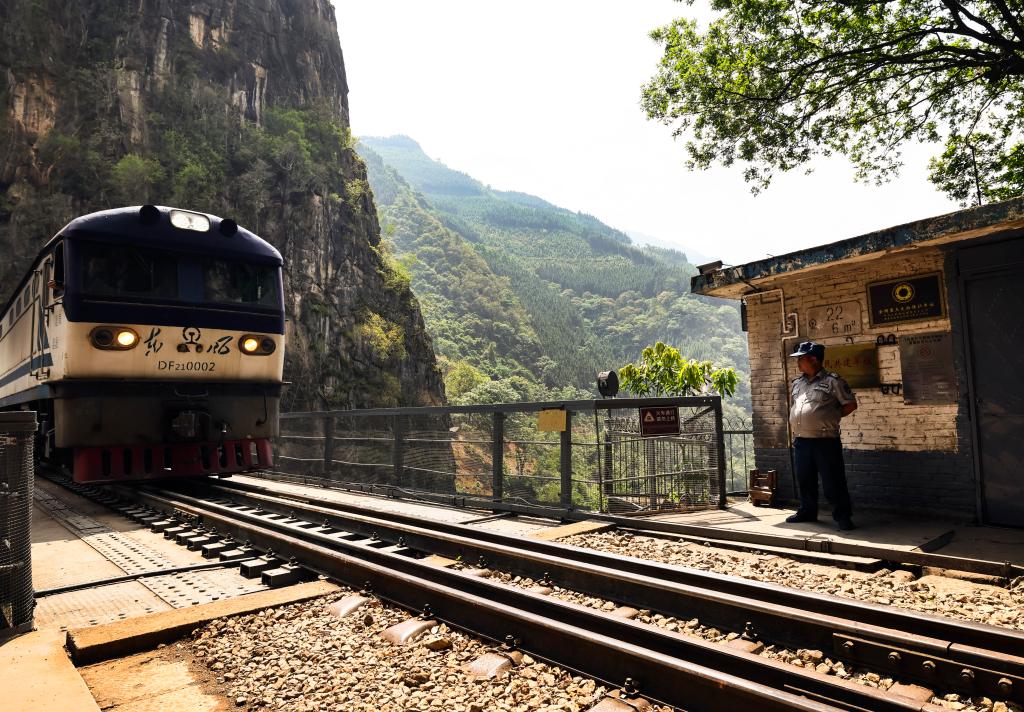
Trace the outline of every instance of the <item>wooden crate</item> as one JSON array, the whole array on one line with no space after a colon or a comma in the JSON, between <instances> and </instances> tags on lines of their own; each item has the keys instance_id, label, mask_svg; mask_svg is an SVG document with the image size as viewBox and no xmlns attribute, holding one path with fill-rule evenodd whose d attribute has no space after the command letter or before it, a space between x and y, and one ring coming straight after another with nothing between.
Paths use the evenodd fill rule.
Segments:
<instances>
[{"instance_id":1,"label":"wooden crate","mask_svg":"<svg viewBox=\"0 0 1024 712\"><path fill-rule=\"evenodd\" d=\"M775 498L777 483L777 470L769 470L762 472L756 469L752 469L749 474L748 487L749 500L755 505L762 505L773 506Z\"/></svg>"}]
</instances>

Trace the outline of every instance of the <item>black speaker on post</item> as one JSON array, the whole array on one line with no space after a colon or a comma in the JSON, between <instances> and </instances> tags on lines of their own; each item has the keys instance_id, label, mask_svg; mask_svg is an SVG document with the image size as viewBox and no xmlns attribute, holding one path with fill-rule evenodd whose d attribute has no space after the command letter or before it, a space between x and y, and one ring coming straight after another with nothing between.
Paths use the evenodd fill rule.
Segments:
<instances>
[{"instance_id":1,"label":"black speaker on post","mask_svg":"<svg viewBox=\"0 0 1024 712\"><path fill-rule=\"evenodd\" d=\"M612 370L600 372L597 376L597 382L598 390L602 397L608 398L615 397L619 390L619 381L616 372Z\"/></svg>"}]
</instances>

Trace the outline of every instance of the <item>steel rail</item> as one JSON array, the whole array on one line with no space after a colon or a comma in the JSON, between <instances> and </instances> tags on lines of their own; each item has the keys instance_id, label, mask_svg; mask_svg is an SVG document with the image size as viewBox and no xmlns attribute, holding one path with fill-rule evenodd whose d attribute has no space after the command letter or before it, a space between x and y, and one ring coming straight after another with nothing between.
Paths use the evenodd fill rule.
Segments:
<instances>
[{"instance_id":1,"label":"steel rail","mask_svg":"<svg viewBox=\"0 0 1024 712\"><path fill-rule=\"evenodd\" d=\"M517 537L463 525L429 520L397 512L385 512L244 483L220 481L213 485L201 482L200 487L232 497L248 497L250 502L267 508L288 506L290 510L299 511L306 507L311 516L325 516L342 512L371 521L379 534L391 526L395 542L409 527L474 540L463 544L479 547L486 556L483 544L492 544L616 570L791 607L820 615L851 619L874 626L914 631L921 635L952 640L961 645L992 649L1010 655L1024 657L1024 633L986 625L915 612L733 576L625 556L537 539Z\"/></svg>"},{"instance_id":2,"label":"steel rail","mask_svg":"<svg viewBox=\"0 0 1024 712\"><path fill-rule=\"evenodd\" d=\"M127 499L200 518L206 526L285 556L294 556L313 569L357 587L366 585L379 597L414 611L430 605L430 616L496 642L512 636L519 647L540 658L577 671L614 686L626 677L633 678L643 696L689 710L720 710L725 705L752 703L754 709L849 710L926 710L926 704L731 648L541 595L421 561L379 548L383 542L357 542L345 539L346 532L327 530L312 523L237 512L191 498L116 487L115 491Z\"/></svg>"},{"instance_id":3,"label":"steel rail","mask_svg":"<svg viewBox=\"0 0 1024 712\"><path fill-rule=\"evenodd\" d=\"M878 559L887 563L955 570L1009 579L1024 575L1024 565L1006 561L997 561L954 556L922 551L899 550L880 546L809 537L798 539L790 537L655 520L630 516L615 515L527 503L522 504L473 495L443 494L418 492L406 498L404 489L396 485L382 484L347 483L343 486L322 477L295 475L304 484L309 480L315 480L317 485L383 496L461 508L503 511L530 516L554 517L567 521L604 521L621 529L692 538L696 540L740 544L750 547L770 547L820 554ZM321 461L313 457L310 461Z\"/></svg>"},{"instance_id":4,"label":"steel rail","mask_svg":"<svg viewBox=\"0 0 1024 712\"><path fill-rule=\"evenodd\" d=\"M206 500L171 492L162 495L181 498L190 505L215 507L224 512L265 513L316 521L341 531L413 549L471 561L481 557L497 568L537 578L550 574L561 587L684 618L697 617L704 625L741 630L772 642L800 648L818 647L834 657L934 686L941 684L952 690L1024 699L1024 633L933 616L926 617L885 607L768 584L606 554L551 543L505 536L459 525L425 522L414 525L388 521L388 517L333 512L329 507L301 504L289 499L212 486L214 493L227 489L234 501ZM697 584L676 582L670 576L681 573L699 574ZM734 592L721 592L723 582L741 590ZM783 594L780 601L769 601L770 593ZM633 564L638 571L626 571L621 564ZM1009 681L1009 693L1000 687ZM868 618L882 619L882 625Z\"/></svg>"}]
</instances>

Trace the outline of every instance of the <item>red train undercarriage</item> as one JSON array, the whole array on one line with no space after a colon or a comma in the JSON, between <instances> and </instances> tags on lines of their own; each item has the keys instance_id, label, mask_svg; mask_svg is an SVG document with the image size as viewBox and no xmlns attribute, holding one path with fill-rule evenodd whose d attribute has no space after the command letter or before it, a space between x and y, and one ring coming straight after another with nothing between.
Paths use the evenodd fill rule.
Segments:
<instances>
[{"instance_id":1,"label":"red train undercarriage","mask_svg":"<svg viewBox=\"0 0 1024 712\"><path fill-rule=\"evenodd\" d=\"M273 463L270 439L259 438L196 443L115 445L98 447L74 448L73 480L80 483L90 483L150 479L168 477L218 475L243 472L270 467Z\"/></svg>"}]
</instances>

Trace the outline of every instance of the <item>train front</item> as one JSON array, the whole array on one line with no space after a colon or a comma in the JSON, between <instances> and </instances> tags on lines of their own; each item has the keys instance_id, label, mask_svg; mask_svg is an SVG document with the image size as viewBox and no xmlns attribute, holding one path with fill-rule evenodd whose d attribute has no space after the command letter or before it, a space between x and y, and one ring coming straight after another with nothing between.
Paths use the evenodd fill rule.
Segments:
<instances>
[{"instance_id":1,"label":"train front","mask_svg":"<svg viewBox=\"0 0 1024 712\"><path fill-rule=\"evenodd\" d=\"M272 465L270 438L276 436L284 357L282 258L275 248L233 222L202 213L152 206L95 213L71 222L58 238L64 276L55 316L66 320L52 349L54 358L52 380L55 447L72 449L75 481L90 482L236 473Z\"/></svg>"}]
</instances>

